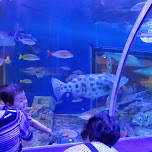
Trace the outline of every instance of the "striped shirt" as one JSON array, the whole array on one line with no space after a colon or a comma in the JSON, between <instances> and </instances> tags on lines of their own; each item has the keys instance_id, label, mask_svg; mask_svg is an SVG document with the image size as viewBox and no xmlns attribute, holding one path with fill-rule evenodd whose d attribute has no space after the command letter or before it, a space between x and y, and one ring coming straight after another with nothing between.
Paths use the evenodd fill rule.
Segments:
<instances>
[{"instance_id":1,"label":"striped shirt","mask_svg":"<svg viewBox=\"0 0 152 152\"><path fill-rule=\"evenodd\" d=\"M31 140L33 135L30 129L29 123L28 122L24 114L19 110L15 109L10 109L12 110L0 110L0 114L2 115L0 119L0 152L17 152L19 150L20 144L20 138L26 140ZM2 114L3 113L5 114Z\"/></svg>"},{"instance_id":2,"label":"striped shirt","mask_svg":"<svg viewBox=\"0 0 152 152\"><path fill-rule=\"evenodd\" d=\"M21 110L24 114L28 120L31 120L32 118L30 114L22 110ZM8 110L8 107L4 104L0 104L0 110Z\"/></svg>"}]
</instances>

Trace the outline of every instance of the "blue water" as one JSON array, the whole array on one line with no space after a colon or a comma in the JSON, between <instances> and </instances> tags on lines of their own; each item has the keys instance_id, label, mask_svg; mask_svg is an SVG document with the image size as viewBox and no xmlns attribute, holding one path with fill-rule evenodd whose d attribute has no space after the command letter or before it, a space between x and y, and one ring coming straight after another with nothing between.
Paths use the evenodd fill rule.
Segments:
<instances>
[{"instance_id":1,"label":"blue water","mask_svg":"<svg viewBox=\"0 0 152 152\"><path fill-rule=\"evenodd\" d=\"M30 34L36 38L40 52L34 52L27 46L19 41L15 41L15 46L0 46L0 57L10 56L12 63L3 65L0 67L6 72L2 79L0 84L11 83L16 83L22 86L26 93L28 101L28 107L32 106L34 97L37 96L49 96L53 97L55 101L57 100L52 88L51 79L53 77L65 82L67 77L71 75L73 71L78 70L82 71L84 74L97 73L102 73L102 69L106 68L106 62L98 63L96 59L99 55L93 54L91 45L97 47L102 53L103 52L110 48L118 52L122 52L130 32L140 12L141 11L130 11L131 7L143 1L138 0L134 1L128 0L112 0L114 1L106 0L88 0L84 1L80 0L56 0L52 1L48 0L35 0L31 1L27 0L2 0L0 3L0 33L3 32L9 36L13 37L16 32L21 31L27 34ZM74 103L72 101L74 97L71 93L68 97L65 93L60 100L64 102L57 104L56 103L54 112L60 114L81 114L81 113L97 107L103 106L102 100L106 101L107 95L91 102L91 100L83 97L83 101ZM140 40L139 35L135 39L131 49L132 52L145 52L151 54L151 43L146 43ZM40 67L49 68L52 74L38 78L34 75L30 75L22 72L22 70L31 67ZM137 69L137 67L130 67L130 72L124 71L125 76L129 76L129 83L131 86L137 77L139 82L151 79L151 76L145 76L138 74L135 79L133 70ZM48 57L47 51L55 52L61 50L67 50L73 54L74 58L63 59L52 56ZM33 54L39 56L41 60L35 61L19 60L19 53L23 55L26 54ZM118 63L113 60L112 62L113 74L115 74ZM33 82L29 84L24 83L20 83L20 81L25 79L29 79ZM151 61L149 57L145 62L147 66L151 66ZM139 60L143 60L146 55L141 53L141 56L138 54ZM143 23L145 23L152 15L150 11ZM64 70L60 67L67 67L71 70ZM151 90L151 87L146 90Z\"/></svg>"}]
</instances>

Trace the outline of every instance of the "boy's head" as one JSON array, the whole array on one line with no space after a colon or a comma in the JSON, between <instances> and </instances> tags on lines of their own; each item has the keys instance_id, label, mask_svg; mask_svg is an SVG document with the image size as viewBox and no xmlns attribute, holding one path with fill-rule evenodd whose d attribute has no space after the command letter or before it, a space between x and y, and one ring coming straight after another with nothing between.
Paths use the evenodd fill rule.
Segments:
<instances>
[{"instance_id":1,"label":"boy's head","mask_svg":"<svg viewBox=\"0 0 152 152\"><path fill-rule=\"evenodd\" d=\"M8 108L17 108L21 110L25 109L27 104L27 101L24 90L18 85L16 84L9 84L2 86L0 89L0 99L5 103Z\"/></svg>"},{"instance_id":2,"label":"boy's head","mask_svg":"<svg viewBox=\"0 0 152 152\"><path fill-rule=\"evenodd\" d=\"M117 122L114 117L109 117L108 113L103 111L98 114L97 114L90 118L86 124L85 125L82 132L81 131L81 135L84 141L97 141L101 142L110 147L112 147L117 141L120 137L120 128Z\"/></svg>"}]
</instances>

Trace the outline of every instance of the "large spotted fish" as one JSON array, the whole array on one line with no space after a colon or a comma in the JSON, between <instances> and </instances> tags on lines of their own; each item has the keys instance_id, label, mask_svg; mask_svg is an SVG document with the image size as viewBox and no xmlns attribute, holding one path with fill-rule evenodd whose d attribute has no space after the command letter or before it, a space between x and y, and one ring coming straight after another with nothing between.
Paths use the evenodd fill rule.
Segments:
<instances>
[{"instance_id":1,"label":"large spotted fish","mask_svg":"<svg viewBox=\"0 0 152 152\"><path fill-rule=\"evenodd\" d=\"M113 74L88 74L84 75L77 75L67 83L65 83L55 78L52 78L52 81L53 91L58 101L59 100L65 92L69 92L73 94L75 99L82 97L93 99L106 95L110 93L112 89L113 83L115 79L115 75ZM128 80L126 77L122 77L120 81L120 83L119 88L128 82Z\"/></svg>"}]
</instances>

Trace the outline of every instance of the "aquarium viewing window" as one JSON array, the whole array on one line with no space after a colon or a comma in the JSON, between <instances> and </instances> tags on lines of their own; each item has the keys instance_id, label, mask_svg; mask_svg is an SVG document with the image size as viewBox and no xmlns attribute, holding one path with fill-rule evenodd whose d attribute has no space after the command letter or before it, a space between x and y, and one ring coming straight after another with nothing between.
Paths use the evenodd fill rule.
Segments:
<instances>
[{"instance_id":1,"label":"aquarium viewing window","mask_svg":"<svg viewBox=\"0 0 152 152\"><path fill-rule=\"evenodd\" d=\"M37 0L30 1L26 0L0 0L0 18L1 22L0 27L0 87L5 84L15 83L21 86L25 92L27 98L28 104L25 111L31 115L31 117L53 131L52 137L45 132L33 128L34 136L33 140L29 142L23 141L23 147L49 146L67 144L82 142L81 131L86 121L93 115L105 110L116 117L120 123L121 132L124 133L123 138L128 137L133 138L145 136L151 136L152 132L152 51L152 12L150 12L152 0L147 0L147 2L140 0L90 0L86 1L80 0L69 0L65 1L61 0ZM2 103L0 100L0 107Z\"/></svg>"},{"instance_id":2,"label":"aquarium viewing window","mask_svg":"<svg viewBox=\"0 0 152 152\"><path fill-rule=\"evenodd\" d=\"M150 52L143 52L136 50L131 50L123 70L122 76L128 78L128 82L118 90L118 94L116 104L116 111L115 116L120 120L121 124L121 130L126 131L128 127L129 129L127 137L142 136L149 136L150 134L150 130L145 130L147 126L150 127L150 125L149 120L142 120L144 116L146 118L144 119L149 119L150 115L150 110L152 105L150 92L152 84L151 81L152 78L151 73L151 68L152 62L151 64L152 53ZM103 47L91 46L92 54L92 73L110 73L115 75L116 73L120 58L122 53L122 49L105 48ZM105 96L97 99L94 106L97 107L105 106L107 104L108 96Z\"/></svg>"}]
</instances>

